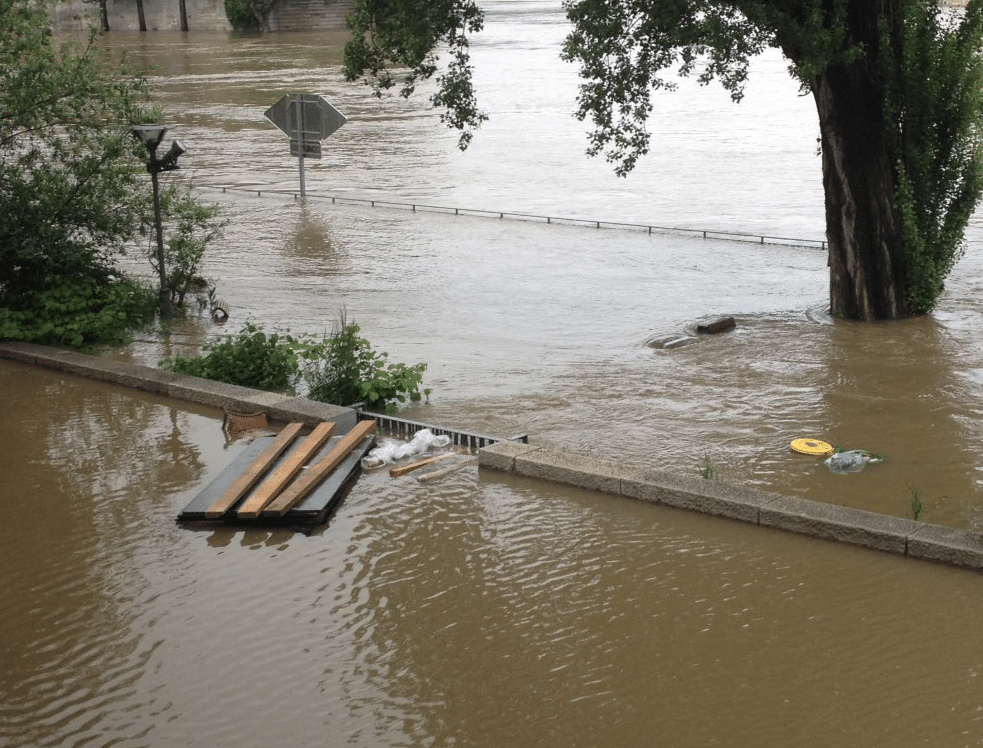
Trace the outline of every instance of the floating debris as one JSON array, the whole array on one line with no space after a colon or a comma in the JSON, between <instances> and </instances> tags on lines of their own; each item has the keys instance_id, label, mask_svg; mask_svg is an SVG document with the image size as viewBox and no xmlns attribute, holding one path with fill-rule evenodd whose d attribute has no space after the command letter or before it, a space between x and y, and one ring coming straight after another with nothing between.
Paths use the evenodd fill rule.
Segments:
<instances>
[{"instance_id":1,"label":"floating debris","mask_svg":"<svg viewBox=\"0 0 983 748\"><path fill-rule=\"evenodd\" d=\"M808 438L799 438L791 441L790 448L795 452L814 456L825 457L833 454L835 450L833 446L827 442L816 439Z\"/></svg>"},{"instance_id":2,"label":"floating debris","mask_svg":"<svg viewBox=\"0 0 983 748\"><path fill-rule=\"evenodd\" d=\"M884 457L865 450L843 450L835 453L823 461L832 473L843 474L860 472L868 465L883 462Z\"/></svg>"},{"instance_id":3,"label":"floating debris","mask_svg":"<svg viewBox=\"0 0 983 748\"><path fill-rule=\"evenodd\" d=\"M735 317L730 317L722 318L708 323L697 325L696 330L698 334L718 334L731 331L736 329L736 322Z\"/></svg>"}]
</instances>

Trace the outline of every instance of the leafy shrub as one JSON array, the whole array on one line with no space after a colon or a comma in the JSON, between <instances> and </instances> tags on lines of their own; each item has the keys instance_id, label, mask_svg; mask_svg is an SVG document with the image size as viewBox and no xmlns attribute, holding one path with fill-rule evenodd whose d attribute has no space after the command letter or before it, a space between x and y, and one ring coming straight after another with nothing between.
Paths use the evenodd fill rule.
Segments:
<instances>
[{"instance_id":1,"label":"leafy shrub","mask_svg":"<svg viewBox=\"0 0 983 748\"><path fill-rule=\"evenodd\" d=\"M389 362L387 353L376 353L368 341L360 336L360 326L348 322L342 317L339 327L321 343L309 346L305 354L304 378L308 387L308 397L319 401L348 406L362 401L367 407L393 412L398 408L398 403L421 400L420 388L426 363L411 365ZM424 390L422 394L428 396L431 390Z\"/></svg>"},{"instance_id":2,"label":"leafy shrub","mask_svg":"<svg viewBox=\"0 0 983 748\"><path fill-rule=\"evenodd\" d=\"M221 236L223 230L228 221L219 217L220 210L217 204L203 204L194 194L189 183L170 185L161 196L163 213L170 220L166 235L165 266L169 295L173 307L183 308L188 292L200 297L200 291L214 291L214 287L200 276L201 268L206 248ZM149 261L155 272L155 277L159 277L156 242L151 240L147 254Z\"/></svg>"},{"instance_id":3,"label":"leafy shrub","mask_svg":"<svg viewBox=\"0 0 983 748\"><path fill-rule=\"evenodd\" d=\"M226 16L233 28L237 30L250 31L268 29L268 23L267 18L277 0L225 0L224 7Z\"/></svg>"},{"instance_id":4,"label":"leafy shrub","mask_svg":"<svg viewBox=\"0 0 983 748\"><path fill-rule=\"evenodd\" d=\"M178 357L164 365L177 372L228 383L275 391L289 390L302 378L307 386L307 396L315 400L345 406L363 403L368 407L394 412L399 404L429 396L430 390L420 390L426 363L411 365L389 362L387 353L375 352L368 341L360 336L360 327L342 318L337 329L319 341L309 338L298 339L286 334L265 334L258 325L249 322L237 336L204 346L207 355L199 357Z\"/></svg>"},{"instance_id":5,"label":"leafy shrub","mask_svg":"<svg viewBox=\"0 0 983 748\"><path fill-rule=\"evenodd\" d=\"M295 350L296 340L288 335L266 334L256 324L248 323L236 337L230 336L219 342L205 345L206 355L198 357L177 357L169 364L169 368L176 372L243 386L270 391L280 391L289 389L295 381L299 372L298 356Z\"/></svg>"},{"instance_id":6,"label":"leafy shrub","mask_svg":"<svg viewBox=\"0 0 983 748\"><path fill-rule=\"evenodd\" d=\"M50 287L35 294L29 304L14 308L0 308L0 340L14 340L51 345L61 345L79 348L100 344L121 344L126 342L129 330L147 324L152 320L157 304L157 293L150 288L130 279L62 278Z\"/></svg>"}]
</instances>

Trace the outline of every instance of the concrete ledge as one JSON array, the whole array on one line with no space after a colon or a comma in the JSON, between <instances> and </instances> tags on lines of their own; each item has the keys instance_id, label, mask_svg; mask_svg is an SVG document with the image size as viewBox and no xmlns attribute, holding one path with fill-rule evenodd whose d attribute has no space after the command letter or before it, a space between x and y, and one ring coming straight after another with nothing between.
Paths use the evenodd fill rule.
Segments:
<instances>
[{"instance_id":1,"label":"concrete ledge","mask_svg":"<svg viewBox=\"0 0 983 748\"><path fill-rule=\"evenodd\" d=\"M759 507L774 499L774 495L745 488L737 487L693 477L675 475L662 471L648 469L631 473L622 479L620 493L625 496L674 507L755 524L759 522Z\"/></svg>"},{"instance_id":2,"label":"concrete ledge","mask_svg":"<svg viewBox=\"0 0 983 748\"><path fill-rule=\"evenodd\" d=\"M339 433L345 433L357 423L357 413L351 409L282 394L268 392L175 373L142 365L116 361L76 352L23 343L0 343L0 358L59 371L100 381L129 387L157 395L217 408L240 412L265 411L271 420L282 422L298 421L311 426L326 420L338 423Z\"/></svg>"},{"instance_id":3,"label":"concrete ledge","mask_svg":"<svg viewBox=\"0 0 983 748\"><path fill-rule=\"evenodd\" d=\"M785 530L812 537L842 542L901 555L905 555L907 537L919 527L919 523L910 520L878 514L862 510L798 498L781 496L760 508L759 525Z\"/></svg>"},{"instance_id":4,"label":"concrete ledge","mask_svg":"<svg viewBox=\"0 0 983 748\"><path fill-rule=\"evenodd\" d=\"M812 537L964 568L983 569L983 535L827 503L786 496L650 469L639 470L534 445L500 442L479 450L480 467L598 491Z\"/></svg>"},{"instance_id":5,"label":"concrete ledge","mask_svg":"<svg viewBox=\"0 0 983 748\"><path fill-rule=\"evenodd\" d=\"M916 523L918 527L908 538L907 555L913 558L933 561L955 566L977 569L983 568L983 536L942 526Z\"/></svg>"},{"instance_id":6,"label":"concrete ledge","mask_svg":"<svg viewBox=\"0 0 983 748\"><path fill-rule=\"evenodd\" d=\"M519 453L514 456L512 471L520 475L607 493L619 493L622 469L619 465L577 455L542 448Z\"/></svg>"},{"instance_id":7,"label":"concrete ledge","mask_svg":"<svg viewBox=\"0 0 983 748\"><path fill-rule=\"evenodd\" d=\"M526 455L542 449L537 445L505 441L501 441L483 448L479 453L479 462L481 466L505 472L515 472L515 461L517 457Z\"/></svg>"},{"instance_id":8,"label":"concrete ledge","mask_svg":"<svg viewBox=\"0 0 983 748\"><path fill-rule=\"evenodd\" d=\"M332 421L338 424L339 433L344 433L354 427L358 421L358 415L353 409L298 397L283 397L277 401L261 406L272 420L284 422L295 421L313 424L325 421Z\"/></svg>"}]
</instances>

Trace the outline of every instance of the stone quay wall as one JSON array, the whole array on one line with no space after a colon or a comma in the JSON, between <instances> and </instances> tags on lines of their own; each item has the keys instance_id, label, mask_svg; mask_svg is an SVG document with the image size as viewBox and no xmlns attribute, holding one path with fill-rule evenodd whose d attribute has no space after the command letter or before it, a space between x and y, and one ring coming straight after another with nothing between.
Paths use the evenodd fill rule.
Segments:
<instances>
[{"instance_id":1,"label":"stone quay wall","mask_svg":"<svg viewBox=\"0 0 983 748\"><path fill-rule=\"evenodd\" d=\"M305 31L346 31L345 18L354 9L354 0L280 0L269 16L270 30L276 32ZM224 0L185 0L189 31L198 32L230 32L232 28L225 14ZM72 0L69 2L51 2L50 9L55 27L64 30L80 30L100 23L100 8L98 3ZM145 22L148 32L181 31L179 0L143 0ZM105 0L110 31L139 31L139 18L135 0Z\"/></svg>"}]
</instances>

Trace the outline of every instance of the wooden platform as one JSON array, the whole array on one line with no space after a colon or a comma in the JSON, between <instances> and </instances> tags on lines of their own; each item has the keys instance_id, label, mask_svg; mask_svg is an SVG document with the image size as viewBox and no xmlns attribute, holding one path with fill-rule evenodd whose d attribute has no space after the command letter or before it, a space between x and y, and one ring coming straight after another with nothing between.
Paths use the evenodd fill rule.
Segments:
<instances>
[{"instance_id":1,"label":"wooden platform","mask_svg":"<svg viewBox=\"0 0 983 748\"><path fill-rule=\"evenodd\" d=\"M375 421L361 421L345 435L333 436L334 423L321 423L308 436L300 437L301 424L289 424L278 436L258 438L235 458L230 465L192 500L177 517L178 523L250 525L315 525L324 523L340 498L342 491L360 470L360 462L375 442Z\"/></svg>"}]
</instances>

